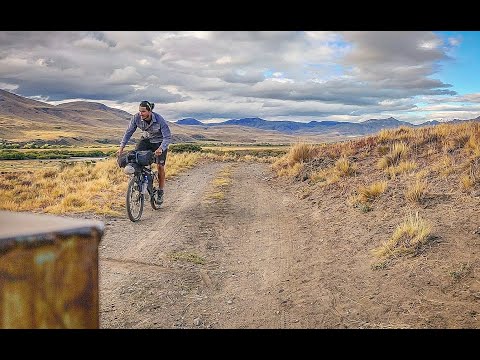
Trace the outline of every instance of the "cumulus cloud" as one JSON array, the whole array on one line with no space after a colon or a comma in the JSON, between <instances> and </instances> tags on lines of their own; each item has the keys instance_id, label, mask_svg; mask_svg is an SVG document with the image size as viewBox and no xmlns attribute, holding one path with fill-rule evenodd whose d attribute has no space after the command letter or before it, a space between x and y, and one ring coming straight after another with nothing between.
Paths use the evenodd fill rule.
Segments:
<instances>
[{"instance_id":1,"label":"cumulus cloud","mask_svg":"<svg viewBox=\"0 0 480 360\"><path fill-rule=\"evenodd\" d=\"M269 120L288 119L304 121L337 119L357 121L369 116L377 118L384 114L407 118L407 112L417 110L418 98L429 98L432 105L435 98L456 98L452 85L435 78L440 62L450 60L449 48L461 44L461 38L453 37L443 40L433 32L400 31L376 32L256 31L164 31L160 32L116 31L9 32L0 32L0 88L13 91L22 96L37 97L53 102L81 99L101 101L134 113L140 100L148 99L160 105L157 111L164 112L169 121L191 116L201 120L238 118L246 116L258 116ZM470 95L472 103L479 96Z\"/></svg>"},{"instance_id":2,"label":"cumulus cloud","mask_svg":"<svg viewBox=\"0 0 480 360\"><path fill-rule=\"evenodd\" d=\"M133 66L128 66L122 69L114 69L111 75L109 76L108 81L111 84L135 84L138 79L140 75Z\"/></svg>"}]
</instances>

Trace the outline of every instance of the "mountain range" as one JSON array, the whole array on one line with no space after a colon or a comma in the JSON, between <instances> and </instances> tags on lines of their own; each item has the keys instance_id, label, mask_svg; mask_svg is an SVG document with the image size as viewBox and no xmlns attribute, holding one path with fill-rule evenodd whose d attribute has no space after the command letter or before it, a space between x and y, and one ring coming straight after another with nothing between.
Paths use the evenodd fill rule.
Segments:
<instances>
[{"instance_id":1,"label":"mountain range","mask_svg":"<svg viewBox=\"0 0 480 360\"><path fill-rule=\"evenodd\" d=\"M323 134L334 134L346 136L357 136L371 134L375 133L383 129L394 128L402 126L411 127L432 126L442 123L435 120L416 125L408 122L398 120L392 117L384 119L370 119L359 123L330 121L311 121L307 123L292 121L269 121L259 118L250 118L234 119L216 123L203 123L193 118L187 118L176 121L177 124L191 126L224 126L229 125L242 126L265 130L271 130L289 134L306 134L310 133ZM480 121L480 116L471 120L476 121ZM464 121L462 120L452 120L451 122Z\"/></svg>"},{"instance_id":2,"label":"mountain range","mask_svg":"<svg viewBox=\"0 0 480 360\"><path fill-rule=\"evenodd\" d=\"M82 101L69 102L53 105L40 101L29 99L4 90L0 90L0 141L24 143L28 142L66 144L86 144L105 143L118 144L125 131L132 114L122 110L110 107L98 102ZM291 121L269 121L259 118L251 118L233 119L218 123L204 123L193 118L187 118L168 122L172 132L173 142L192 142L201 141L243 143L291 143L300 141L317 142L334 141L348 137L372 134L382 129L403 126L422 126L439 124L435 121L416 125L390 117L386 119L373 119L358 123L330 121L313 121L306 123ZM135 142L141 131L137 131L130 142ZM479 121L480 117L471 120Z\"/></svg>"}]
</instances>

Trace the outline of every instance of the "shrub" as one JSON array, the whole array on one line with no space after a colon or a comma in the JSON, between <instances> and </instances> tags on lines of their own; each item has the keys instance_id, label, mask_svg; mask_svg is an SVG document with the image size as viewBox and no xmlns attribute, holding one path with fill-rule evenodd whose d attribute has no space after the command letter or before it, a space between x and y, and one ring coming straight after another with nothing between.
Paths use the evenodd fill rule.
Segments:
<instances>
[{"instance_id":1,"label":"shrub","mask_svg":"<svg viewBox=\"0 0 480 360\"><path fill-rule=\"evenodd\" d=\"M201 152L202 150L201 146L194 144L171 144L169 147L169 151L173 153L188 152Z\"/></svg>"}]
</instances>

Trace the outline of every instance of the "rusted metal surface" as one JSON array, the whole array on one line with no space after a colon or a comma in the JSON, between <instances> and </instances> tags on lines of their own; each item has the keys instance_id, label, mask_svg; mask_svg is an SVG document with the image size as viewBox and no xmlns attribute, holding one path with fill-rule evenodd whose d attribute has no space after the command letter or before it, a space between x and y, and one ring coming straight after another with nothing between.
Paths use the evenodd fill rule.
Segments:
<instances>
[{"instance_id":1,"label":"rusted metal surface","mask_svg":"<svg viewBox=\"0 0 480 360\"><path fill-rule=\"evenodd\" d=\"M0 328L30 329L35 328L99 328L98 254L98 246L104 231L104 226L102 222L90 220L80 220L48 215L0 211Z\"/></svg>"}]
</instances>

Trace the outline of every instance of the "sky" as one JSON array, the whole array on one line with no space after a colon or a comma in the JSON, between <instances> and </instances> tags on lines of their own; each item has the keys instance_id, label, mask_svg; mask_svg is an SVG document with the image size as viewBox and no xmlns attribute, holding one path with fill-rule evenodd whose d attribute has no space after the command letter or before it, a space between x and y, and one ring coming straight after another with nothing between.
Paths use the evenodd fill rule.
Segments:
<instances>
[{"instance_id":1,"label":"sky","mask_svg":"<svg viewBox=\"0 0 480 360\"><path fill-rule=\"evenodd\" d=\"M266 120L315 121L341 121L358 122L391 117L416 124L432 120L472 119L480 116L480 31L225 31L1 31L0 36L0 88L22 96L54 104L83 100L97 102L135 114L142 99L155 103L155 110L170 122L191 117L207 123L249 117L259 117Z\"/></svg>"}]
</instances>

